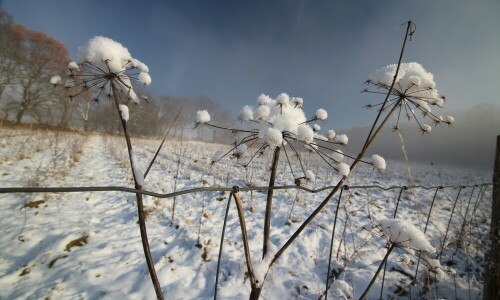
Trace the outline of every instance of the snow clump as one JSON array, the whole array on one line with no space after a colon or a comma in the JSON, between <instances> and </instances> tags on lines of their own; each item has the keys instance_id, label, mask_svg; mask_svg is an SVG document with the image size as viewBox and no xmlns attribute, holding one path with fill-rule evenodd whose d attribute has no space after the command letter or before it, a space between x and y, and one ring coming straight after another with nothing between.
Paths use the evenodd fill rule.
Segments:
<instances>
[{"instance_id":1,"label":"snow clump","mask_svg":"<svg viewBox=\"0 0 500 300\"><path fill-rule=\"evenodd\" d=\"M121 116L123 120L128 121L129 119L129 110L128 106L124 105L125 104L120 104L118 107Z\"/></svg>"},{"instance_id":2,"label":"snow clump","mask_svg":"<svg viewBox=\"0 0 500 300\"><path fill-rule=\"evenodd\" d=\"M274 148L280 146L281 146L282 142L283 142L282 133L278 130L274 128L268 128L265 138L265 142L270 146L268 147Z\"/></svg>"},{"instance_id":3,"label":"snow clump","mask_svg":"<svg viewBox=\"0 0 500 300\"><path fill-rule=\"evenodd\" d=\"M419 63L413 62L408 63L401 63L396 82L393 88L394 89L402 94L411 95L411 97L426 99L424 102L434 104L433 99L438 99L438 91L435 89L436 85L433 74L427 72ZM391 86L396 71L397 65L395 64L391 64L376 71L369 76L369 82L373 83L382 87L387 88Z\"/></svg>"},{"instance_id":4,"label":"snow clump","mask_svg":"<svg viewBox=\"0 0 500 300\"><path fill-rule=\"evenodd\" d=\"M347 177L348 176L350 172L350 168L348 164L344 163L339 163L338 166L338 170L341 176Z\"/></svg>"},{"instance_id":5,"label":"snow clump","mask_svg":"<svg viewBox=\"0 0 500 300\"><path fill-rule=\"evenodd\" d=\"M141 72L138 77L138 80L142 83L147 86L151 84L152 80L149 74L145 72Z\"/></svg>"},{"instance_id":6,"label":"snow clump","mask_svg":"<svg viewBox=\"0 0 500 300\"><path fill-rule=\"evenodd\" d=\"M310 170L306 170L305 174L304 174L306 179L309 181L315 181L315 177L314 173Z\"/></svg>"},{"instance_id":7,"label":"snow clump","mask_svg":"<svg viewBox=\"0 0 500 300\"><path fill-rule=\"evenodd\" d=\"M425 251L429 253L434 253L436 250L430 243L425 236L424 233L414 226L402 220L394 219L385 219L378 222L380 226L382 232L388 237L390 241L398 247L403 248L407 248L416 250Z\"/></svg>"},{"instance_id":8,"label":"snow clump","mask_svg":"<svg viewBox=\"0 0 500 300\"><path fill-rule=\"evenodd\" d=\"M139 99L133 89L131 79L137 80L146 85L151 84L151 78L149 74L149 68L143 63L132 57L128 50L120 43L108 38L100 36L96 36L88 41L84 46L79 47L78 62L85 66L86 63L94 65L96 68L89 68L88 72L93 73L97 76L113 75L119 78L117 86L127 93L128 97L134 102L138 103ZM125 72L132 69L138 69L140 72L137 78L132 77L132 75ZM79 70L78 65L74 62L70 62L68 68L72 71Z\"/></svg>"},{"instance_id":9,"label":"snow clump","mask_svg":"<svg viewBox=\"0 0 500 300\"><path fill-rule=\"evenodd\" d=\"M306 143L310 143L313 142L314 137L314 133L313 129L310 126L303 124L299 126L297 132L297 139Z\"/></svg>"},{"instance_id":10,"label":"snow clump","mask_svg":"<svg viewBox=\"0 0 500 300\"><path fill-rule=\"evenodd\" d=\"M248 121L253 119L253 110L251 106L245 105L242 109L239 116L239 119L242 120Z\"/></svg>"},{"instance_id":11,"label":"snow clump","mask_svg":"<svg viewBox=\"0 0 500 300\"><path fill-rule=\"evenodd\" d=\"M347 145L348 143L348 139L347 135L343 134L339 134L341 135L336 135L334 141L339 144L343 145Z\"/></svg>"},{"instance_id":12,"label":"snow clump","mask_svg":"<svg viewBox=\"0 0 500 300\"><path fill-rule=\"evenodd\" d=\"M198 110L196 116L196 123L201 123L201 124L209 122L211 119L209 114L207 110Z\"/></svg>"},{"instance_id":13,"label":"snow clump","mask_svg":"<svg viewBox=\"0 0 500 300\"><path fill-rule=\"evenodd\" d=\"M318 109L316 112L315 116L318 120L322 120L322 121L327 119L327 115L328 115L326 110L322 109Z\"/></svg>"},{"instance_id":14,"label":"snow clump","mask_svg":"<svg viewBox=\"0 0 500 300\"><path fill-rule=\"evenodd\" d=\"M421 130L422 128L422 132L425 133L430 133L432 129L433 128L429 125L425 124L423 124Z\"/></svg>"},{"instance_id":15,"label":"snow clump","mask_svg":"<svg viewBox=\"0 0 500 300\"><path fill-rule=\"evenodd\" d=\"M58 75L54 75L56 76L52 76L50 80L50 84L57 85L57 84L61 84L62 82L62 80L60 76Z\"/></svg>"},{"instance_id":16,"label":"snow clump","mask_svg":"<svg viewBox=\"0 0 500 300\"><path fill-rule=\"evenodd\" d=\"M374 154L371 159L374 166L381 172L386 169L386 163L384 158L376 154Z\"/></svg>"},{"instance_id":17,"label":"snow clump","mask_svg":"<svg viewBox=\"0 0 500 300\"><path fill-rule=\"evenodd\" d=\"M75 61L71 61L70 63L69 61L68 68L70 70L78 71L80 70L78 65Z\"/></svg>"}]
</instances>

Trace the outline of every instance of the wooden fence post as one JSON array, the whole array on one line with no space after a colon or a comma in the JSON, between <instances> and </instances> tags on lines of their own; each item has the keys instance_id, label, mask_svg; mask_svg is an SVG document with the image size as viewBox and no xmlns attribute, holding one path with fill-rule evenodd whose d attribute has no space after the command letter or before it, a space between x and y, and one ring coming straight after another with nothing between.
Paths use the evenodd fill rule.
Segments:
<instances>
[{"instance_id":1,"label":"wooden fence post","mask_svg":"<svg viewBox=\"0 0 500 300\"><path fill-rule=\"evenodd\" d=\"M491 247L487 253L486 258L486 265L487 265L484 284L484 300L495 300L500 299L500 134L497 137L497 143L495 157L493 179L492 213L490 235Z\"/></svg>"}]
</instances>

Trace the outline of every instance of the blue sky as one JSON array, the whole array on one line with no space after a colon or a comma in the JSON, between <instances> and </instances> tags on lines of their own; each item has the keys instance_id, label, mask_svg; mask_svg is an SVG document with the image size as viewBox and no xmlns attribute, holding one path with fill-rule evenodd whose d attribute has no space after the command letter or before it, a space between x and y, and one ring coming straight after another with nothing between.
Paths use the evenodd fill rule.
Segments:
<instances>
[{"instance_id":1,"label":"blue sky","mask_svg":"<svg viewBox=\"0 0 500 300\"><path fill-rule=\"evenodd\" d=\"M95 35L106 36L122 43L132 54L150 67L153 83L150 88L153 93L193 97L208 96L236 114L244 104L253 104L259 94L264 93L274 97L283 92L304 98L306 112L312 115L318 107L329 111L328 127L336 129L370 125L374 113L362 108L365 104L377 102L378 98L360 92L369 74L379 68L397 61L405 29L401 24L410 19L416 23L417 29L405 55L405 61L417 61L435 76L438 90L446 96L450 110L467 108L477 103L500 103L493 89L499 84L500 56L500 0L469 1L461 0L383 1L379 0L367 1L286 0L278 1L150 1L108 0L104 1L32 0L5 0L0 2L3 8L13 16L15 21L35 30L43 31L64 43L74 59L80 46Z\"/></svg>"}]
</instances>

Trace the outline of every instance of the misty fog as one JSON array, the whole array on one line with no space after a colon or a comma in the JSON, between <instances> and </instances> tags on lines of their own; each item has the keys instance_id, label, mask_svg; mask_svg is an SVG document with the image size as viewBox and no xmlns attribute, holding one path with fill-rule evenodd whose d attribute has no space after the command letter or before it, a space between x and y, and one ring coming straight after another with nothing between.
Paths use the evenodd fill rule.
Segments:
<instances>
[{"instance_id":1,"label":"misty fog","mask_svg":"<svg viewBox=\"0 0 500 300\"><path fill-rule=\"evenodd\" d=\"M500 135L500 106L493 104L479 104L465 110L455 111L450 111L449 115L455 116L455 124L451 127L439 125L433 128L431 133L422 135L414 121L401 125L401 131L410 163L411 162L433 163L437 165L449 165L487 170L492 170L494 159L497 135ZM389 160L404 160L404 156L399 135L391 130L391 125L389 123L370 149L370 154L379 154ZM346 150L350 153L356 153L360 150L370 128L363 128L355 128L345 131L349 138L349 144ZM372 111L375 118L376 111Z\"/></svg>"}]
</instances>

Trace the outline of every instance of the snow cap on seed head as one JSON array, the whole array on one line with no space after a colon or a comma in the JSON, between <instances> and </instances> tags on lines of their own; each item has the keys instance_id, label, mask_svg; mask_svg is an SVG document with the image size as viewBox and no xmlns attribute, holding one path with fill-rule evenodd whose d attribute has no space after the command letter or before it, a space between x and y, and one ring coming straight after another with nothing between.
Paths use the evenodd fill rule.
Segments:
<instances>
[{"instance_id":1,"label":"snow cap on seed head","mask_svg":"<svg viewBox=\"0 0 500 300\"><path fill-rule=\"evenodd\" d=\"M201 123L201 124L209 122L211 118L207 110L198 110L196 116L196 123Z\"/></svg>"},{"instance_id":2,"label":"snow cap on seed head","mask_svg":"<svg viewBox=\"0 0 500 300\"><path fill-rule=\"evenodd\" d=\"M319 109L317 110L315 115L316 119L321 120L326 120L328 115L326 110L322 109Z\"/></svg>"},{"instance_id":3,"label":"snow cap on seed head","mask_svg":"<svg viewBox=\"0 0 500 300\"><path fill-rule=\"evenodd\" d=\"M50 84L57 85L57 84L61 84L62 82L62 80L60 76L58 75L54 75L56 76L52 76L50 80Z\"/></svg>"},{"instance_id":4,"label":"snow cap on seed head","mask_svg":"<svg viewBox=\"0 0 500 300\"><path fill-rule=\"evenodd\" d=\"M283 143L282 132L275 128L270 128L272 127L268 128L266 134L264 138L265 142L272 148L274 148L282 145L282 141Z\"/></svg>"},{"instance_id":5,"label":"snow cap on seed head","mask_svg":"<svg viewBox=\"0 0 500 300\"><path fill-rule=\"evenodd\" d=\"M285 93L281 93L277 98L276 100L279 105L282 106L286 107L290 105L289 104L290 99L289 95Z\"/></svg>"},{"instance_id":6,"label":"snow cap on seed head","mask_svg":"<svg viewBox=\"0 0 500 300\"><path fill-rule=\"evenodd\" d=\"M120 43L108 38L101 36L96 36L88 41L84 46L79 47L79 62L89 62L93 64L105 67L106 63L108 64L111 71L116 73L124 71L127 64L132 61L132 57L127 48L126 48Z\"/></svg>"},{"instance_id":7,"label":"snow cap on seed head","mask_svg":"<svg viewBox=\"0 0 500 300\"><path fill-rule=\"evenodd\" d=\"M348 143L348 139L347 135L343 134L338 134L340 135L335 135L334 142L339 144L342 145L347 145Z\"/></svg>"},{"instance_id":8,"label":"snow cap on seed head","mask_svg":"<svg viewBox=\"0 0 500 300\"><path fill-rule=\"evenodd\" d=\"M371 159L373 164L378 170L379 172L383 172L386 168L386 163L384 158L376 154L374 154Z\"/></svg>"},{"instance_id":9,"label":"snow cap on seed head","mask_svg":"<svg viewBox=\"0 0 500 300\"><path fill-rule=\"evenodd\" d=\"M433 99L438 98L438 93L435 89L436 84L435 84L433 75L427 71L418 63L413 62L408 63L401 63L396 83L393 88L398 91L404 94L408 94L414 97L421 97L425 99ZM391 85L397 68L397 64L392 64L377 70L369 76L369 81L375 84L379 84L388 87Z\"/></svg>"},{"instance_id":10,"label":"snow cap on seed head","mask_svg":"<svg viewBox=\"0 0 500 300\"><path fill-rule=\"evenodd\" d=\"M297 139L306 143L310 143L313 142L314 136L314 132L312 128L308 125L307 124L303 124L299 126L297 132Z\"/></svg>"},{"instance_id":11,"label":"snow cap on seed head","mask_svg":"<svg viewBox=\"0 0 500 300\"><path fill-rule=\"evenodd\" d=\"M70 63L69 61L68 68L70 70L78 71L80 70L78 65L75 61L71 61Z\"/></svg>"},{"instance_id":12,"label":"snow cap on seed head","mask_svg":"<svg viewBox=\"0 0 500 300\"><path fill-rule=\"evenodd\" d=\"M294 106L298 108L302 108L303 106L303 98L299 97L293 97L292 100L294 104Z\"/></svg>"},{"instance_id":13,"label":"snow cap on seed head","mask_svg":"<svg viewBox=\"0 0 500 300\"><path fill-rule=\"evenodd\" d=\"M270 105L270 104L272 100L268 95L262 94L258 97L257 101L257 105L259 106L264 105Z\"/></svg>"},{"instance_id":14,"label":"snow cap on seed head","mask_svg":"<svg viewBox=\"0 0 500 300\"><path fill-rule=\"evenodd\" d=\"M245 105L242 109L240 113L238 118L241 120L243 120L248 121L253 119L253 109L251 106Z\"/></svg>"},{"instance_id":15,"label":"snow cap on seed head","mask_svg":"<svg viewBox=\"0 0 500 300\"><path fill-rule=\"evenodd\" d=\"M430 243L426 238L424 233L414 226L402 220L394 219L386 219L384 220L378 221L382 232L389 238L391 242L399 247L406 248L434 253L436 250Z\"/></svg>"},{"instance_id":16,"label":"snow cap on seed head","mask_svg":"<svg viewBox=\"0 0 500 300\"><path fill-rule=\"evenodd\" d=\"M347 177L349 175L350 171L350 166L348 164L344 163L339 163L337 167L338 167L338 171L340 175Z\"/></svg>"}]
</instances>

